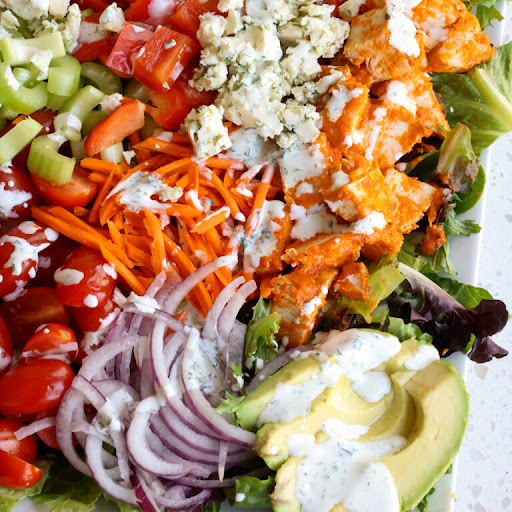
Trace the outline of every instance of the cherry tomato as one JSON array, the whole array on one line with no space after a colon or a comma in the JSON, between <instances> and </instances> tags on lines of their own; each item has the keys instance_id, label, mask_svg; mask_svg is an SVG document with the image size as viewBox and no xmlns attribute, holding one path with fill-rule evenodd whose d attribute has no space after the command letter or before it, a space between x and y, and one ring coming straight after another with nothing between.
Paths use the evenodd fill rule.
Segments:
<instances>
[{"instance_id":1,"label":"cherry tomato","mask_svg":"<svg viewBox=\"0 0 512 512\"><path fill-rule=\"evenodd\" d=\"M51 204L71 209L75 207L84 207L95 197L97 190L97 184L88 179L89 172L76 164L70 182L64 185L55 185L40 177L31 173L31 178L42 197Z\"/></svg>"},{"instance_id":2,"label":"cherry tomato","mask_svg":"<svg viewBox=\"0 0 512 512\"><path fill-rule=\"evenodd\" d=\"M36 277L30 283L37 286L42 286L55 287L54 273L64 262L71 252L79 246L76 242L64 236L60 236L53 244L39 253L38 266Z\"/></svg>"},{"instance_id":3,"label":"cherry tomato","mask_svg":"<svg viewBox=\"0 0 512 512\"><path fill-rule=\"evenodd\" d=\"M38 431L37 436L48 446L55 449L60 450L60 447L57 441L56 432L56 427L54 426ZM57 414L57 410L53 410L42 412L37 414L36 420L43 419L49 417L55 416Z\"/></svg>"},{"instance_id":4,"label":"cherry tomato","mask_svg":"<svg viewBox=\"0 0 512 512\"><path fill-rule=\"evenodd\" d=\"M24 489L34 486L41 478L43 473L41 469L17 457L4 452L0 451L0 486L6 487L12 489Z\"/></svg>"},{"instance_id":5,"label":"cherry tomato","mask_svg":"<svg viewBox=\"0 0 512 512\"><path fill-rule=\"evenodd\" d=\"M65 393L70 386L74 376L72 369L68 364L62 361L53 359L39 359L18 366L12 369L0 378L0 413L6 416L11 416L19 414L31 414L45 411L58 407Z\"/></svg>"},{"instance_id":6,"label":"cherry tomato","mask_svg":"<svg viewBox=\"0 0 512 512\"><path fill-rule=\"evenodd\" d=\"M22 351L19 362L20 365L36 359L58 359L70 364L76 362L78 355L78 344L73 330L62 324L52 323L40 326L33 336L29 340Z\"/></svg>"},{"instance_id":7,"label":"cherry tomato","mask_svg":"<svg viewBox=\"0 0 512 512\"><path fill-rule=\"evenodd\" d=\"M102 306L95 308L79 307L81 308L72 308L71 313L79 329L85 332L95 332L111 324L115 319L120 311L118 304L114 302L113 298L109 298L107 302Z\"/></svg>"},{"instance_id":8,"label":"cherry tomato","mask_svg":"<svg viewBox=\"0 0 512 512\"><path fill-rule=\"evenodd\" d=\"M15 437L14 433L25 425L20 420L3 418L4 419L0 419L0 450L20 458L27 462L31 463L35 461L37 453L37 440L35 435L31 435L19 440Z\"/></svg>"},{"instance_id":9,"label":"cherry tomato","mask_svg":"<svg viewBox=\"0 0 512 512\"><path fill-rule=\"evenodd\" d=\"M55 274L56 287L57 295L62 304L67 306L96 308L104 305L111 296L117 279L117 275L113 267L108 264L99 251L82 246L72 252L64 264Z\"/></svg>"},{"instance_id":10,"label":"cherry tomato","mask_svg":"<svg viewBox=\"0 0 512 512\"><path fill-rule=\"evenodd\" d=\"M0 375L6 372L11 366L13 358L13 349L11 337L9 331L5 322L1 316L0 318Z\"/></svg>"},{"instance_id":11,"label":"cherry tomato","mask_svg":"<svg viewBox=\"0 0 512 512\"><path fill-rule=\"evenodd\" d=\"M0 222L12 221L14 220L18 222L28 220L31 216L31 207L39 205L39 195L37 191L29 177L28 173L12 165L0 167Z\"/></svg>"},{"instance_id":12,"label":"cherry tomato","mask_svg":"<svg viewBox=\"0 0 512 512\"><path fill-rule=\"evenodd\" d=\"M32 221L25 221L5 233L0 239L0 297L6 300L14 300L32 277L36 276L39 252L46 248L58 238L58 233L50 228L45 228Z\"/></svg>"},{"instance_id":13,"label":"cherry tomato","mask_svg":"<svg viewBox=\"0 0 512 512\"><path fill-rule=\"evenodd\" d=\"M45 287L36 287L28 289L14 301L1 303L0 306L0 316L5 320L15 346L23 347L28 340L34 333L41 324L51 323L68 324L70 319L69 314L60 302L54 289Z\"/></svg>"}]
</instances>

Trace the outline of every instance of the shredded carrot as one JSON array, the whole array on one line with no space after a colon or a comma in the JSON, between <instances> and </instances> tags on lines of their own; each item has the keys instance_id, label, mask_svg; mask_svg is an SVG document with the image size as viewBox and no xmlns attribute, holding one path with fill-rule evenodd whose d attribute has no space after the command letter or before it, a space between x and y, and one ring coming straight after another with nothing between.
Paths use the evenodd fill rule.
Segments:
<instances>
[{"instance_id":1,"label":"shredded carrot","mask_svg":"<svg viewBox=\"0 0 512 512\"><path fill-rule=\"evenodd\" d=\"M196 191L197 193L199 186L199 170L197 164L193 161L188 167L189 182L190 188L191 189Z\"/></svg>"},{"instance_id":2,"label":"shredded carrot","mask_svg":"<svg viewBox=\"0 0 512 512\"><path fill-rule=\"evenodd\" d=\"M98 172L103 172L107 174L114 173L120 175L122 174L120 165L107 161L102 160L97 158L88 157L81 160L80 162L80 166L86 169Z\"/></svg>"},{"instance_id":3,"label":"shredded carrot","mask_svg":"<svg viewBox=\"0 0 512 512\"><path fill-rule=\"evenodd\" d=\"M144 250L132 245L126 245L126 251L129 258L142 267L146 267L150 268L154 272L152 265L152 260L151 255L147 254Z\"/></svg>"},{"instance_id":4,"label":"shredded carrot","mask_svg":"<svg viewBox=\"0 0 512 512\"><path fill-rule=\"evenodd\" d=\"M111 190L114 176L115 174L114 170L112 170L109 175L98 194L91 208L88 219L89 222L95 222L98 218L99 210L101 205Z\"/></svg>"},{"instance_id":5,"label":"shredded carrot","mask_svg":"<svg viewBox=\"0 0 512 512\"><path fill-rule=\"evenodd\" d=\"M107 220L107 225L109 230L110 236L114 244L118 246L123 249L125 249L125 243L123 239L122 235L115 223L109 220L108 222Z\"/></svg>"},{"instance_id":6,"label":"shredded carrot","mask_svg":"<svg viewBox=\"0 0 512 512\"><path fill-rule=\"evenodd\" d=\"M101 253L105 259L115 267L120 276L122 276L128 285L136 294L141 295L145 293L146 289L144 285L135 277L131 271L104 246L100 246Z\"/></svg>"},{"instance_id":7,"label":"shredded carrot","mask_svg":"<svg viewBox=\"0 0 512 512\"><path fill-rule=\"evenodd\" d=\"M153 240L151 243L151 264L156 275L161 271L165 269L166 257L163 235L160 221L154 213L146 209L144 212L145 216L145 223L148 234Z\"/></svg>"},{"instance_id":8,"label":"shredded carrot","mask_svg":"<svg viewBox=\"0 0 512 512\"><path fill-rule=\"evenodd\" d=\"M274 165L268 165L265 169L262 179L258 188L251 212L247 220L246 227L246 233L248 237L255 231L258 225L261 211L264 204L271 181L274 174Z\"/></svg>"},{"instance_id":9,"label":"shredded carrot","mask_svg":"<svg viewBox=\"0 0 512 512\"><path fill-rule=\"evenodd\" d=\"M229 208L225 206L213 212L197 223L191 232L194 233L202 234L220 224L230 216L230 212Z\"/></svg>"},{"instance_id":10,"label":"shredded carrot","mask_svg":"<svg viewBox=\"0 0 512 512\"><path fill-rule=\"evenodd\" d=\"M73 213L78 217L84 217L88 216L89 212L89 210L85 208L78 206L77 206L73 208Z\"/></svg>"},{"instance_id":11,"label":"shredded carrot","mask_svg":"<svg viewBox=\"0 0 512 512\"><path fill-rule=\"evenodd\" d=\"M108 176L104 175L105 174L95 173L93 172L88 175L88 178L89 180L99 184L104 184L107 180Z\"/></svg>"},{"instance_id":12,"label":"shredded carrot","mask_svg":"<svg viewBox=\"0 0 512 512\"><path fill-rule=\"evenodd\" d=\"M243 170L246 168L245 164L241 161L236 159L215 157L211 157L205 160L205 166L210 167L216 169L224 169Z\"/></svg>"},{"instance_id":13,"label":"shredded carrot","mask_svg":"<svg viewBox=\"0 0 512 512\"><path fill-rule=\"evenodd\" d=\"M145 149L149 150L156 151L179 158L191 157L194 153L192 149L185 147L179 145L172 142L166 142L161 140L154 137L149 137L135 146L136 149Z\"/></svg>"},{"instance_id":14,"label":"shredded carrot","mask_svg":"<svg viewBox=\"0 0 512 512\"><path fill-rule=\"evenodd\" d=\"M151 154L149 151L140 149L134 149L137 163L140 163L151 158ZM133 132L128 138L133 148L134 147L141 142L141 138L139 132Z\"/></svg>"},{"instance_id":15,"label":"shredded carrot","mask_svg":"<svg viewBox=\"0 0 512 512\"><path fill-rule=\"evenodd\" d=\"M203 236L204 236L207 242L212 248L216 255L217 256L225 255L225 249L223 246L222 241L217 230L218 229L210 229L205 232Z\"/></svg>"},{"instance_id":16,"label":"shredded carrot","mask_svg":"<svg viewBox=\"0 0 512 512\"><path fill-rule=\"evenodd\" d=\"M216 188L223 198L230 210L234 218L236 214L240 212L240 210L234 197L228 189L224 185L222 181L218 176L211 172L209 177L212 185Z\"/></svg>"},{"instance_id":17,"label":"shredded carrot","mask_svg":"<svg viewBox=\"0 0 512 512\"><path fill-rule=\"evenodd\" d=\"M21 114L23 115L18 115L12 122L13 125L17 125L18 124L22 121L28 117L28 116Z\"/></svg>"}]
</instances>

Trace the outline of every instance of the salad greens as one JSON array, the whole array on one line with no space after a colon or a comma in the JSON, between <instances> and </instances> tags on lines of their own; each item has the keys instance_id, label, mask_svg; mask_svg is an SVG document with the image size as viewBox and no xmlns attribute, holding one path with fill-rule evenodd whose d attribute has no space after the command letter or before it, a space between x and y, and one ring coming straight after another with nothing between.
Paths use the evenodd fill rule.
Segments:
<instances>
[{"instance_id":1,"label":"salad greens","mask_svg":"<svg viewBox=\"0 0 512 512\"><path fill-rule=\"evenodd\" d=\"M274 476L270 476L264 480L253 477L242 477L237 480L235 488L230 488L225 490L226 497L230 501L231 505L236 505L237 507L250 508L271 508L272 504L269 495L272 491L275 484Z\"/></svg>"}]
</instances>

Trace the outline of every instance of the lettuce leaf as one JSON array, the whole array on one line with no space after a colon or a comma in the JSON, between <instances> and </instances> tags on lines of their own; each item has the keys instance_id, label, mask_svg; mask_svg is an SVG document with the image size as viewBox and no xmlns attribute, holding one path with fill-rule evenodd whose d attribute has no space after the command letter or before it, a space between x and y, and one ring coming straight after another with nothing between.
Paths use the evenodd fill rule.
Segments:
<instances>
[{"instance_id":1,"label":"lettuce leaf","mask_svg":"<svg viewBox=\"0 0 512 512\"><path fill-rule=\"evenodd\" d=\"M244 395L238 396L233 396L227 391L225 397L222 401L216 408L215 411L219 414L223 415L228 414L233 414L233 422L237 427L240 424L237 418L236 413L236 409L239 404L243 401L245 397Z\"/></svg>"},{"instance_id":2,"label":"lettuce leaf","mask_svg":"<svg viewBox=\"0 0 512 512\"><path fill-rule=\"evenodd\" d=\"M466 220L458 219L453 211L452 211L447 217L443 225L446 235L458 235L469 236L472 234L477 233L481 231L481 227L472 220Z\"/></svg>"},{"instance_id":3,"label":"lettuce leaf","mask_svg":"<svg viewBox=\"0 0 512 512\"><path fill-rule=\"evenodd\" d=\"M468 10L472 10L478 19L482 29L484 29L492 25L493 20L501 21L504 19L500 12L495 6L496 0L463 0Z\"/></svg>"},{"instance_id":4,"label":"lettuce leaf","mask_svg":"<svg viewBox=\"0 0 512 512\"><path fill-rule=\"evenodd\" d=\"M468 308L464 306L426 276L402 263L398 263L398 267L410 286L413 296L421 300L420 306L416 308L409 303L410 310L409 319L420 327L422 331L432 335L434 344L443 358L455 352L464 350L475 336L468 357L474 361L480 363L490 361L493 357L500 358L506 356L508 352L494 343L490 336L502 330L508 321L508 314L505 304L499 300L485 299L480 300L477 306Z\"/></svg>"},{"instance_id":5,"label":"lettuce leaf","mask_svg":"<svg viewBox=\"0 0 512 512\"><path fill-rule=\"evenodd\" d=\"M269 476L265 481L254 477L242 477L237 480L235 488L229 488L224 491L228 500L230 501L231 505L236 505L237 507L250 508L271 508L272 504L269 496L273 490L275 485L275 481L273 476Z\"/></svg>"},{"instance_id":6,"label":"lettuce leaf","mask_svg":"<svg viewBox=\"0 0 512 512\"><path fill-rule=\"evenodd\" d=\"M400 252L397 254L397 260L423 273L431 273L444 272L448 274L457 274L456 270L451 261L450 256L450 247L448 242L438 249L434 255L428 256L420 253L419 248L421 241L417 239L418 235L415 233L406 236Z\"/></svg>"},{"instance_id":7,"label":"lettuce leaf","mask_svg":"<svg viewBox=\"0 0 512 512\"><path fill-rule=\"evenodd\" d=\"M424 341L428 343L432 343L432 336L427 333L423 333L417 325L413 323L405 323L402 318L393 317L389 317L383 329L385 331L397 337L402 342L412 338Z\"/></svg>"},{"instance_id":8,"label":"lettuce leaf","mask_svg":"<svg viewBox=\"0 0 512 512\"><path fill-rule=\"evenodd\" d=\"M451 127L455 127L458 122L465 125L471 130L473 147L477 156L501 135L512 130L512 70L511 63L512 42L498 48L493 58L486 62L474 68L467 74L432 74L432 80L435 90L440 96L442 101L446 108L447 119Z\"/></svg>"},{"instance_id":9,"label":"lettuce leaf","mask_svg":"<svg viewBox=\"0 0 512 512\"><path fill-rule=\"evenodd\" d=\"M245 344L245 365L249 371L256 368L258 362L263 361L263 364L273 359L276 355L278 346L274 335L278 332L281 318L278 313L270 313L272 304L272 301L265 301L261 296L253 309L253 316L248 325L246 333Z\"/></svg>"},{"instance_id":10,"label":"lettuce leaf","mask_svg":"<svg viewBox=\"0 0 512 512\"><path fill-rule=\"evenodd\" d=\"M482 299L487 299L492 300L493 298L489 292L483 288L473 286L462 283L454 279L433 274L434 275L427 275L428 278L439 286L461 304L467 308L471 308L477 306Z\"/></svg>"}]
</instances>

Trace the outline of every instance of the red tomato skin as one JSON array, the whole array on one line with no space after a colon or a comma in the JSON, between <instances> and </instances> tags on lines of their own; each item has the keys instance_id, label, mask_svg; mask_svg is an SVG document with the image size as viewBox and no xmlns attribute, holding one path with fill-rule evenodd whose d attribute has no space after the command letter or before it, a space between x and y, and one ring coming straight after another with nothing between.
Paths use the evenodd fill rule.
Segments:
<instances>
[{"instance_id":1,"label":"red tomato skin","mask_svg":"<svg viewBox=\"0 0 512 512\"><path fill-rule=\"evenodd\" d=\"M64 185L55 185L40 177L35 174L31 173L32 180L40 195L48 202L54 205L69 209L76 207L84 207L92 201L96 194L97 190L97 184L87 179L90 173L76 164L70 182Z\"/></svg>"},{"instance_id":2,"label":"red tomato skin","mask_svg":"<svg viewBox=\"0 0 512 512\"><path fill-rule=\"evenodd\" d=\"M39 359L18 366L12 369L0 378L0 412L5 416L11 416L21 414L30 414L42 412L58 407L65 393L70 386L75 374L70 366L62 361L53 359Z\"/></svg>"},{"instance_id":3,"label":"red tomato skin","mask_svg":"<svg viewBox=\"0 0 512 512\"><path fill-rule=\"evenodd\" d=\"M55 287L54 272L61 266L72 251L79 247L79 244L68 238L61 235L53 244L39 253L38 266L37 272L35 278L32 279L31 284L39 286Z\"/></svg>"},{"instance_id":4,"label":"red tomato skin","mask_svg":"<svg viewBox=\"0 0 512 512\"><path fill-rule=\"evenodd\" d=\"M82 246L72 252L62 267L55 273L57 295L61 303L66 306L79 307L89 307L94 308L103 306L111 296L116 282L117 281L104 270L108 264L99 251L90 248L85 246ZM80 272L84 275L78 284L65 284L65 282L59 282L59 275L62 276L64 271L68 269Z\"/></svg>"},{"instance_id":5,"label":"red tomato skin","mask_svg":"<svg viewBox=\"0 0 512 512\"><path fill-rule=\"evenodd\" d=\"M31 217L31 207L39 205L39 195L37 190L30 179L28 173L13 165L8 167L0 168L0 223L11 221L21 222L27 220ZM15 206L10 205L15 204Z\"/></svg>"},{"instance_id":6,"label":"red tomato skin","mask_svg":"<svg viewBox=\"0 0 512 512\"><path fill-rule=\"evenodd\" d=\"M69 324L70 316L58 298L55 289L44 287L34 287L26 290L15 301L0 303L0 315L5 321L11 335L14 346L23 347L36 330L42 324L50 323Z\"/></svg>"},{"instance_id":7,"label":"red tomato skin","mask_svg":"<svg viewBox=\"0 0 512 512\"><path fill-rule=\"evenodd\" d=\"M158 26L150 40L144 45L143 50L135 59L132 73L134 78L154 90L166 94L192 58L199 53L200 47L196 41L188 36L172 30L163 26ZM166 47L166 43L173 40L175 43L173 47Z\"/></svg>"},{"instance_id":8,"label":"red tomato skin","mask_svg":"<svg viewBox=\"0 0 512 512\"><path fill-rule=\"evenodd\" d=\"M125 23L106 62L107 66L114 71L130 76L132 72L133 62L137 54L147 41L153 36L152 30L142 29L138 26L136 31L131 23L125 22Z\"/></svg>"},{"instance_id":9,"label":"red tomato skin","mask_svg":"<svg viewBox=\"0 0 512 512\"><path fill-rule=\"evenodd\" d=\"M38 431L37 435L46 445L54 449L60 450L60 447L57 441L56 432L56 427L54 426ZM49 417L56 416L58 410L52 410L39 413L36 416L36 420L43 419Z\"/></svg>"},{"instance_id":10,"label":"red tomato skin","mask_svg":"<svg viewBox=\"0 0 512 512\"><path fill-rule=\"evenodd\" d=\"M7 326L5 322L1 316L0 318L0 375L1 375L10 369L13 359L13 349L11 337Z\"/></svg>"},{"instance_id":11,"label":"red tomato skin","mask_svg":"<svg viewBox=\"0 0 512 512\"><path fill-rule=\"evenodd\" d=\"M29 280L36 275L38 260L38 252L46 248L58 238L58 234L49 228L44 228L40 225L32 221L26 221L11 229L0 238L0 297L6 300L13 300L18 292L22 290ZM20 252L16 252L14 244L18 244L21 248ZM26 250L28 244L34 250L30 250L30 255ZM15 255L15 259L11 260L11 255Z\"/></svg>"},{"instance_id":12,"label":"red tomato skin","mask_svg":"<svg viewBox=\"0 0 512 512\"><path fill-rule=\"evenodd\" d=\"M22 427L25 426L20 420L3 418L0 421L0 450L20 458L27 462L32 463L35 461L37 453L37 440L35 435L28 436L21 440L19 440L15 437L14 433Z\"/></svg>"},{"instance_id":13,"label":"red tomato skin","mask_svg":"<svg viewBox=\"0 0 512 512\"><path fill-rule=\"evenodd\" d=\"M72 329L64 325L55 323L52 323L40 326L24 347L19 360L20 365L36 359L55 359L62 360L69 364L76 362L78 355L78 345L75 334Z\"/></svg>"},{"instance_id":14,"label":"red tomato skin","mask_svg":"<svg viewBox=\"0 0 512 512\"><path fill-rule=\"evenodd\" d=\"M41 478L43 473L41 469L25 461L20 458L1 451L0 452L0 486L12 489L25 489L34 486Z\"/></svg>"},{"instance_id":15,"label":"red tomato skin","mask_svg":"<svg viewBox=\"0 0 512 512\"><path fill-rule=\"evenodd\" d=\"M78 308L71 308L71 313L79 329L85 332L97 332L102 326L102 320L105 319L115 311L120 312L119 306L114 302L113 298L109 298L107 302L102 306L95 308L80 307Z\"/></svg>"}]
</instances>

